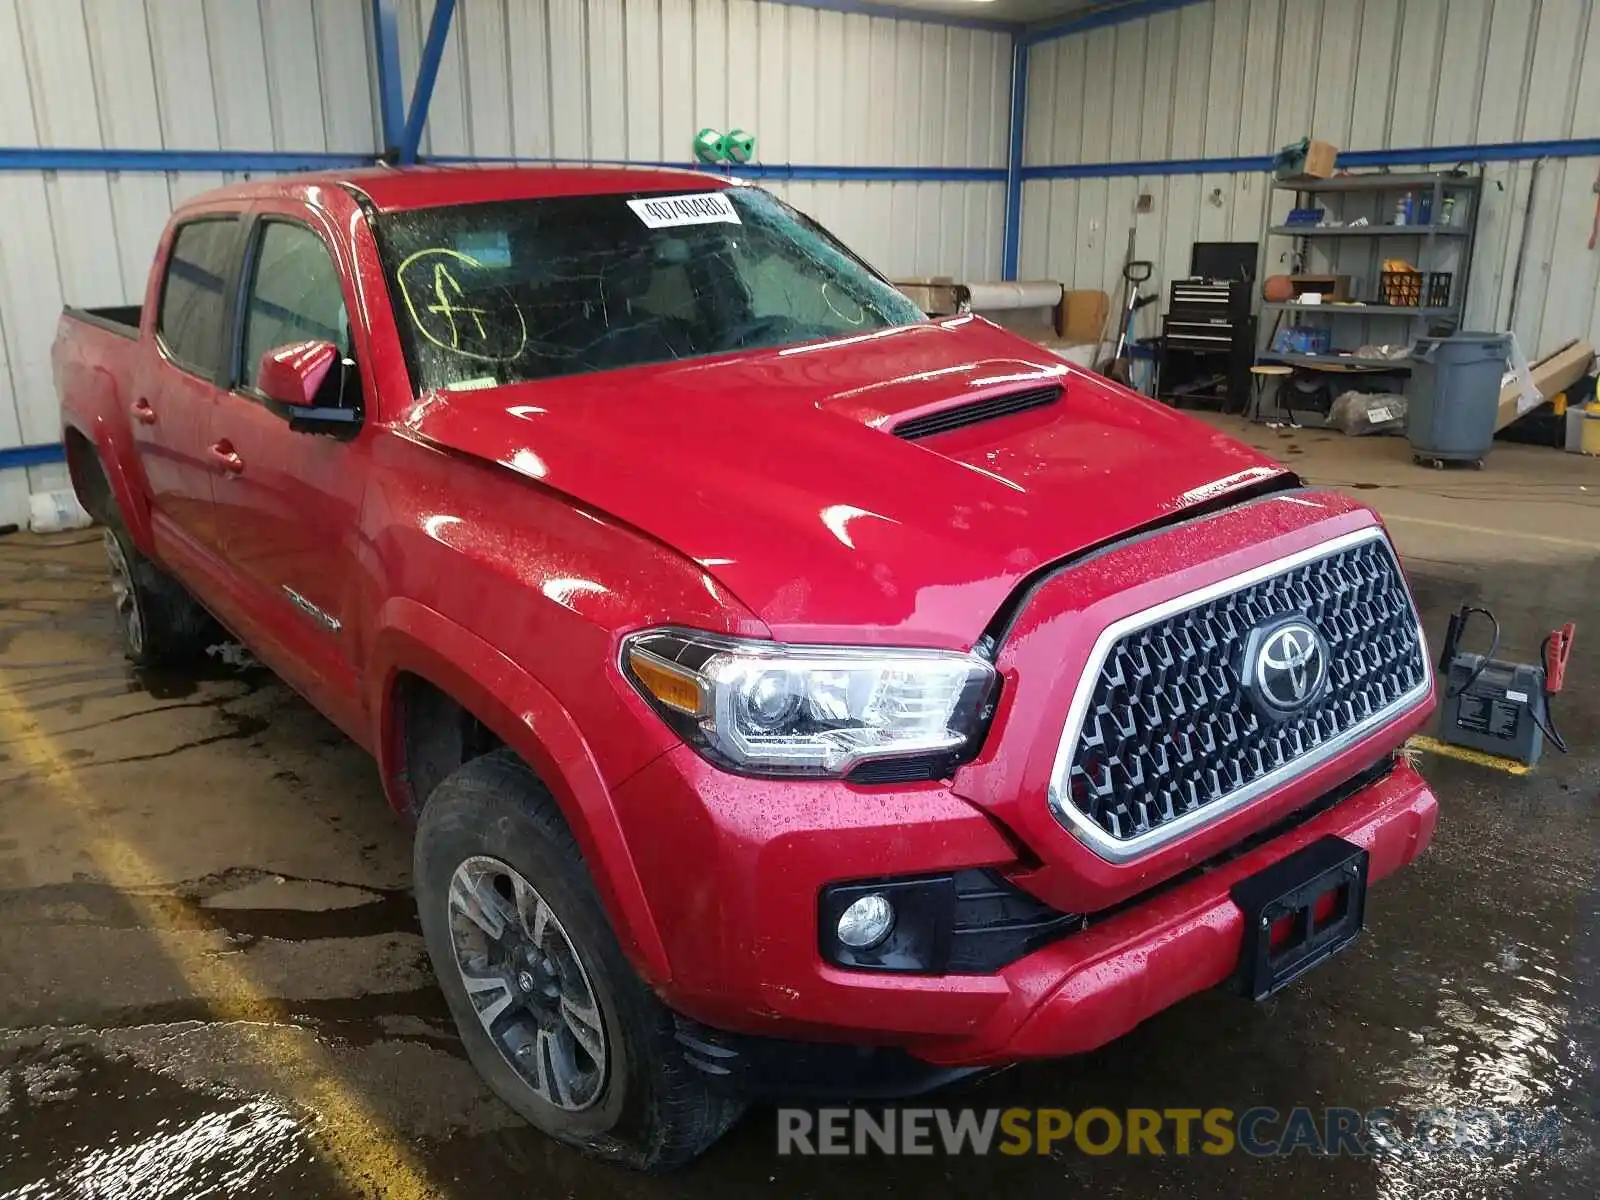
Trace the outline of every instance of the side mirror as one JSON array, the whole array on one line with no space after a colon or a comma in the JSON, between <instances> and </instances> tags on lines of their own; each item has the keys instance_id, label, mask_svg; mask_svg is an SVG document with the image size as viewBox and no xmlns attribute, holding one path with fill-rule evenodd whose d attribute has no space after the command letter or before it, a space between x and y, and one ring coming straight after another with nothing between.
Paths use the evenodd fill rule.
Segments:
<instances>
[{"instance_id":1,"label":"side mirror","mask_svg":"<svg viewBox=\"0 0 1600 1200\"><path fill-rule=\"evenodd\" d=\"M331 342L312 340L278 346L264 353L258 366L257 387L263 395L286 409L291 430L298 432L349 435L359 424L362 415L355 409L316 406L316 398L330 371L340 364L340 352Z\"/></svg>"}]
</instances>

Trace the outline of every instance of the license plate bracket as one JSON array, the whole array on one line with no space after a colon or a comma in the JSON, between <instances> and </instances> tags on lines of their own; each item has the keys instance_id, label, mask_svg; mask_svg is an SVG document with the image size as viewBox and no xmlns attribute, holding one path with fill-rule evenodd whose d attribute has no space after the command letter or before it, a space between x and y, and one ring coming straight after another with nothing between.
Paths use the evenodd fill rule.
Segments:
<instances>
[{"instance_id":1,"label":"license plate bracket","mask_svg":"<svg viewBox=\"0 0 1600 1200\"><path fill-rule=\"evenodd\" d=\"M1234 884L1229 893L1246 920L1237 980L1244 994L1257 1001L1266 999L1350 944L1363 928L1369 857L1366 849L1328 834L1277 863ZM1331 894L1331 905L1322 903Z\"/></svg>"}]
</instances>

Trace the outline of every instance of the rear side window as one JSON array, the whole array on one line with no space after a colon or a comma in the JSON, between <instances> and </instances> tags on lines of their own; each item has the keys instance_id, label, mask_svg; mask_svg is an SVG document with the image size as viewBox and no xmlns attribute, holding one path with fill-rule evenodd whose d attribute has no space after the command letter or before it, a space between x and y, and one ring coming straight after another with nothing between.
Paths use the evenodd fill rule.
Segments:
<instances>
[{"instance_id":1,"label":"rear side window","mask_svg":"<svg viewBox=\"0 0 1600 1200\"><path fill-rule=\"evenodd\" d=\"M238 221L232 216L197 219L177 228L163 283L158 318L158 333L168 354L186 369L209 378L217 377L221 364L221 334L224 311L225 280L232 266Z\"/></svg>"}]
</instances>

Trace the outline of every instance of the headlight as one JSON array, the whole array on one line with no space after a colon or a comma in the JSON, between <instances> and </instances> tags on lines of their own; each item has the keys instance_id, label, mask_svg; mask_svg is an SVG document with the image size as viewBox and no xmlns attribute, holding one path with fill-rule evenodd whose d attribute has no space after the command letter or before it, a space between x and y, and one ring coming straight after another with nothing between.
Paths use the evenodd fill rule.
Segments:
<instances>
[{"instance_id":1,"label":"headlight","mask_svg":"<svg viewBox=\"0 0 1600 1200\"><path fill-rule=\"evenodd\" d=\"M976 656L940 651L787 645L678 630L653 630L629 636L622 645L622 667L632 683L680 735L718 765L747 774L842 776L864 761L888 759L937 759L941 769L971 755L992 712L993 666Z\"/></svg>"}]
</instances>

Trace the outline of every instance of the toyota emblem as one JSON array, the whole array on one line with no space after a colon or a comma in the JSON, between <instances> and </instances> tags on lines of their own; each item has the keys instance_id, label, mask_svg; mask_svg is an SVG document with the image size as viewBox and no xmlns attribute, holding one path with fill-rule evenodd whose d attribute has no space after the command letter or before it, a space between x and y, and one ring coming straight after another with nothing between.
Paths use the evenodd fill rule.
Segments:
<instances>
[{"instance_id":1,"label":"toyota emblem","mask_svg":"<svg viewBox=\"0 0 1600 1200\"><path fill-rule=\"evenodd\" d=\"M1247 655L1252 690L1269 716L1286 717L1300 711L1320 696L1327 678L1329 653L1326 641L1316 628L1304 620L1293 619L1256 632Z\"/></svg>"}]
</instances>

